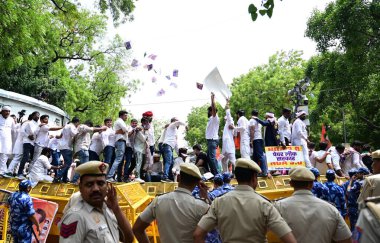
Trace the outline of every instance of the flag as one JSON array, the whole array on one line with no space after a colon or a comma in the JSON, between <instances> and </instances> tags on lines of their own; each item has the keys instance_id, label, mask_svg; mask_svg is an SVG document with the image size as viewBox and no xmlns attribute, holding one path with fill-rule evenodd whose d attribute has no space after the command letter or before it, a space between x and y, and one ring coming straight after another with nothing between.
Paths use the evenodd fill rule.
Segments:
<instances>
[{"instance_id":1,"label":"flag","mask_svg":"<svg viewBox=\"0 0 380 243\"><path fill-rule=\"evenodd\" d=\"M325 138L326 134L326 128L324 124L322 122L322 127L321 131L320 142L325 142L326 140L326 136Z\"/></svg>"},{"instance_id":2,"label":"flag","mask_svg":"<svg viewBox=\"0 0 380 243\"><path fill-rule=\"evenodd\" d=\"M127 50L131 49L131 45L130 41L126 41L128 42L125 42L125 47Z\"/></svg>"},{"instance_id":3,"label":"flag","mask_svg":"<svg viewBox=\"0 0 380 243\"><path fill-rule=\"evenodd\" d=\"M138 60L134 59L133 58L131 65L133 67L137 67L139 65Z\"/></svg>"},{"instance_id":4,"label":"flag","mask_svg":"<svg viewBox=\"0 0 380 243\"><path fill-rule=\"evenodd\" d=\"M197 82L196 85L197 88L201 90L203 89L203 84Z\"/></svg>"},{"instance_id":5,"label":"flag","mask_svg":"<svg viewBox=\"0 0 380 243\"><path fill-rule=\"evenodd\" d=\"M158 55L152 54L151 54L147 57L153 60L155 60L157 56Z\"/></svg>"},{"instance_id":6,"label":"flag","mask_svg":"<svg viewBox=\"0 0 380 243\"><path fill-rule=\"evenodd\" d=\"M173 71L173 77L178 77L178 70L176 69L174 70Z\"/></svg>"}]
</instances>

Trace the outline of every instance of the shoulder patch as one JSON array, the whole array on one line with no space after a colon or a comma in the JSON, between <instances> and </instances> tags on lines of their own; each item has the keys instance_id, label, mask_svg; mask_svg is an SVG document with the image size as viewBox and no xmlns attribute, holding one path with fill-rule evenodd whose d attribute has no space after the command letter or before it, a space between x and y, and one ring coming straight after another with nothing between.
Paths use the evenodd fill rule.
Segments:
<instances>
[{"instance_id":1,"label":"shoulder patch","mask_svg":"<svg viewBox=\"0 0 380 243\"><path fill-rule=\"evenodd\" d=\"M76 233L78 221L75 221L75 222L68 224L67 225L63 223L61 224L60 235L61 236L64 238L68 238L70 236L75 234Z\"/></svg>"}]
</instances>

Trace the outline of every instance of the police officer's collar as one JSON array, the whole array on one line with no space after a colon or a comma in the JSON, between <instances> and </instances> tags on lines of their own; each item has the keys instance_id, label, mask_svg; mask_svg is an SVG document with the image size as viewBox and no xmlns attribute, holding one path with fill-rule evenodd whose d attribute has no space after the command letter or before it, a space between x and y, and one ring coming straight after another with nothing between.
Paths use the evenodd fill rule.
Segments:
<instances>
[{"instance_id":1,"label":"police officer's collar","mask_svg":"<svg viewBox=\"0 0 380 243\"><path fill-rule=\"evenodd\" d=\"M254 190L251 186L247 185L237 185L235 188L235 190L242 191L254 191Z\"/></svg>"},{"instance_id":2,"label":"police officer's collar","mask_svg":"<svg viewBox=\"0 0 380 243\"><path fill-rule=\"evenodd\" d=\"M190 195L192 195L192 192L187 189L181 187L177 187L179 188L175 189L175 191L180 192L186 193Z\"/></svg>"},{"instance_id":3,"label":"police officer's collar","mask_svg":"<svg viewBox=\"0 0 380 243\"><path fill-rule=\"evenodd\" d=\"M293 192L293 195L309 195L313 196L312 192L311 191L306 189L301 189L303 190L298 190Z\"/></svg>"}]
</instances>

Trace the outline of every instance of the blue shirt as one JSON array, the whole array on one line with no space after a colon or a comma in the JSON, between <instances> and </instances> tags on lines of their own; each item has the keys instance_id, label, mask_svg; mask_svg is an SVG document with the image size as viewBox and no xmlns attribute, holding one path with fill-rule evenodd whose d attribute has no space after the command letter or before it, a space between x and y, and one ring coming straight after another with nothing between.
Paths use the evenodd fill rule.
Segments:
<instances>
[{"instance_id":1,"label":"blue shirt","mask_svg":"<svg viewBox=\"0 0 380 243\"><path fill-rule=\"evenodd\" d=\"M346 194L347 196L347 206L353 208L358 208L358 205L357 200L360 194L361 189L363 184L363 180L355 180L352 184L350 190L347 190Z\"/></svg>"},{"instance_id":2,"label":"blue shirt","mask_svg":"<svg viewBox=\"0 0 380 243\"><path fill-rule=\"evenodd\" d=\"M208 193L208 195L211 201L212 201L216 198L226 193L223 189L223 186L221 186L217 188Z\"/></svg>"},{"instance_id":3,"label":"blue shirt","mask_svg":"<svg viewBox=\"0 0 380 243\"><path fill-rule=\"evenodd\" d=\"M312 191L313 195L320 199L327 201L329 200L329 191L328 187L327 187L321 183L317 181L314 181L313 183L313 187L311 191Z\"/></svg>"},{"instance_id":4,"label":"blue shirt","mask_svg":"<svg viewBox=\"0 0 380 243\"><path fill-rule=\"evenodd\" d=\"M33 203L32 199L28 193L26 192L20 191L16 191L18 192L15 192L9 197L8 202L10 208L10 212L11 228L12 234L17 234L21 233L17 231L22 228L27 230L30 229L30 234L32 234L31 229L32 223L29 219L29 217L34 215L35 211L33 207Z\"/></svg>"},{"instance_id":5,"label":"blue shirt","mask_svg":"<svg viewBox=\"0 0 380 243\"><path fill-rule=\"evenodd\" d=\"M231 184L225 183L223 186L223 190L226 192L228 192L232 190L234 190L234 188Z\"/></svg>"},{"instance_id":6,"label":"blue shirt","mask_svg":"<svg viewBox=\"0 0 380 243\"><path fill-rule=\"evenodd\" d=\"M325 182L324 185L328 187L329 191L329 197L328 201L334 204L343 217L345 217L347 213L346 210L346 205L345 198L343 190L340 186L333 182Z\"/></svg>"}]
</instances>

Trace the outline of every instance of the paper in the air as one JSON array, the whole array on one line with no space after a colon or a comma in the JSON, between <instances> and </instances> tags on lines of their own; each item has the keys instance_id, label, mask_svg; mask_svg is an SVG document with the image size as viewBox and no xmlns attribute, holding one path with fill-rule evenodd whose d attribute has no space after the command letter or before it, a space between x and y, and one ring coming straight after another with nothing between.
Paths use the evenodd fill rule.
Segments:
<instances>
[{"instance_id":1,"label":"paper in the air","mask_svg":"<svg viewBox=\"0 0 380 243\"><path fill-rule=\"evenodd\" d=\"M209 91L214 93L216 98L217 102L224 107L226 104L226 99L231 97L232 95L231 91L230 90L223 80L217 67L215 67L207 76L204 80L204 85Z\"/></svg>"}]
</instances>

